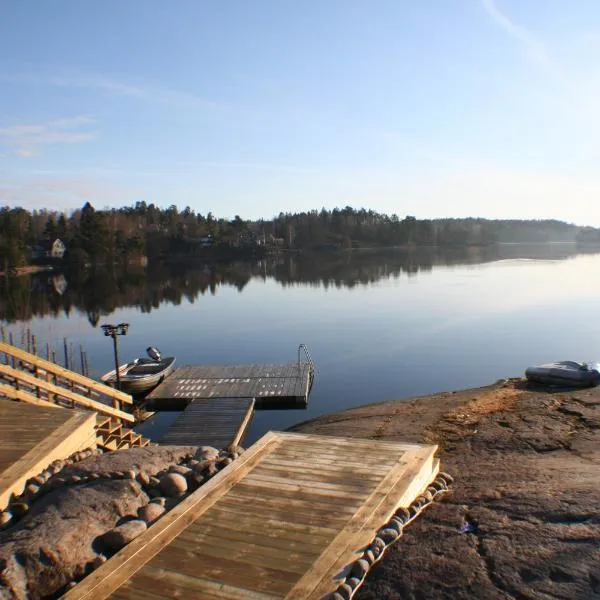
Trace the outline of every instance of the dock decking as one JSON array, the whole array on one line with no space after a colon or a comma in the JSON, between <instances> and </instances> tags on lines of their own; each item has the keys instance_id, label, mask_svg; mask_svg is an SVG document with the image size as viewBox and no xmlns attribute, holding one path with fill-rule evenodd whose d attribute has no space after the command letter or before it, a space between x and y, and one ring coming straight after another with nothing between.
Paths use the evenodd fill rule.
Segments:
<instances>
[{"instance_id":1,"label":"dock decking","mask_svg":"<svg viewBox=\"0 0 600 600\"><path fill-rule=\"evenodd\" d=\"M30 478L38 474L54 460L65 458L77 451L96 446L96 415L91 412L83 412L57 407L48 408L0 398L0 510L6 507L12 494L18 495L22 493L25 482Z\"/></svg>"},{"instance_id":2,"label":"dock decking","mask_svg":"<svg viewBox=\"0 0 600 600\"><path fill-rule=\"evenodd\" d=\"M299 362L279 365L230 365L208 366L186 366L175 369L173 373L147 396L146 405L152 410L183 410L192 399L227 398L256 398L256 409L269 408L280 408L306 406L312 382L313 372L312 363Z\"/></svg>"},{"instance_id":3,"label":"dock decking","mask_svg":"<svg viewBox=\"0 0 600 600\"><path fill-rule=\"evenodd\" d=\"M221 449L233 445L241 444L252 417L255 402L253 398L219 398L215 399L192 400L184 411L173 423L160 441L160 445L206 445Z\"/></svg>"},{"instance_id":4,"label":"dock decking","mask_svg":"<svg viewBox=\"0 0 600 600\"><path fill-rule=\"evenodd\" d=\"M65 595L65 599L142 598L157 600L172 598L273 600L280 599L298 600L323 598L335 589L348 568L381 527L400 506L408 506L437 473L436 447L289 433L269 433L237 459Z\"/></svg>"}]
</instances>

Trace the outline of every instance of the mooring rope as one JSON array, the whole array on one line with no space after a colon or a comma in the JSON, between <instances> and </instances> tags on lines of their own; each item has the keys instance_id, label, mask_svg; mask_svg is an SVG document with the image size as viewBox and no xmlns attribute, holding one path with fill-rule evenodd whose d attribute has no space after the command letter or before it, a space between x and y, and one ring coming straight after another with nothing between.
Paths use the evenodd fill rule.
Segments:
<instances>
[{"instance_id":1,"label":"mooring rope","mask_svg":"<svg viewBox=\"0 0 600 600\"><path fill-rule=\"evenodd\" d=\"M421 495L416 498L407 509L403 507L397 510L390 520L378 532L361 557L353 563L346 578L330 596L330 600L351 600L364 582L370 569L382 559L388 548L398 541L403 533L403 529L409 524L428 506L449 490L449 486L453 483L453 479L449 474L441 472Z\"/></svg>"}]
</instances>

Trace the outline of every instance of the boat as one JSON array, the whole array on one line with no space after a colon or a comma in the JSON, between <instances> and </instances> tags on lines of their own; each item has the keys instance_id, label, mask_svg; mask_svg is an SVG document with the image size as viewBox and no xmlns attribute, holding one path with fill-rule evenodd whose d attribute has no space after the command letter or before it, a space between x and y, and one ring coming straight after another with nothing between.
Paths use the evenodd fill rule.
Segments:
<instances>
[{"instance_id":1,"label":"boat","mask_svg":"<svg viewBox=\"0 0 600 600\"><path fill-rule=\"evenodd\" d=\"M587 387L597 385L600 381L600 364L596 363L584 363L572 361L560 361L536 366L528 367L525 372L526 378L530 381L547 384L577 387Z\"/></svg>"},{"instance_id":2,"label":"boat","mask_svg":"<svg viewBox=\"0 0 600 600\"><path fill-rule=\"evenodd\" d=\"M154 346L147 349L148 358L144 357L135 359L131 362L119 366L119 371L120 387L121 391L134 395L142 395L148 392L160 383L173 371L176 357L168 357L162 358L160 353ZM106 384L115 387L117 386L116 370L112 370L101 377L101 381Z\"/></svg>"}]
</instances>

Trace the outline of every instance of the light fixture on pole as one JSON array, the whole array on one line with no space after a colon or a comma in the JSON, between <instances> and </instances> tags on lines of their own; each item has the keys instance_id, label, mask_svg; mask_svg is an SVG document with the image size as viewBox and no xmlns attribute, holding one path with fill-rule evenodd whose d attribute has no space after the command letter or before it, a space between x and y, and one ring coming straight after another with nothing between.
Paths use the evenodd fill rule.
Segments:
<instances>
[{"instance_id":1,"label":"light fixture on pole","mask_svg":"<svg viewBox=\"0 0 600 600\"><path fill-rule=\"evenodd\" d=\"M118 345L118 336L122 335L126 335L130 324L124 323L120 323L118 325L106 324L101 326L105 336L112 337L113 341L115 365L116 381L116 385L117 389L121 390L121 382L119 368Z\"/></svg>"}]
</instances>

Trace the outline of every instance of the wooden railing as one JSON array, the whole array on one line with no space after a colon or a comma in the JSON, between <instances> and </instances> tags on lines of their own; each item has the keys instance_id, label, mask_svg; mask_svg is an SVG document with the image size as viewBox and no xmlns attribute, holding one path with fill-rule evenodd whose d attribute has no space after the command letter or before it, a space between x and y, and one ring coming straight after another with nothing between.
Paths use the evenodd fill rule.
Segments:
<instances>
[{"instance_id":1,"label":"wooden railing","mask_svg":"<svg viewBox=\"0 0 600 600\"><path fill-rule=\"evenodd\" d=\"M0 365L0 377L4 380L9 382L15 391L20 390L35 394L36 397L44 401L64 406L87 408L103 415L114 417L129 423L135 423L134 415L74 392L58 385L49 382L26 371L14 368L7 365Z\"/></svg>"},{"instance_id":2,"label":"wooden railing","mask_svg":"<svg viewBox=\"0 0 600 600\"><path fill-rule=\"evenodd\" d=\"M125 405L133 405L133 398L129 395L75 372L4 342L0 341L0 352L5 355L5 363L15 368L26 370L37 377L45 377L48 381L52 380L54 384L68 387L74 392L81 392L89 396L108 398L112 401L112 408L123 411Z\"/></svg>"}]
</instances>

